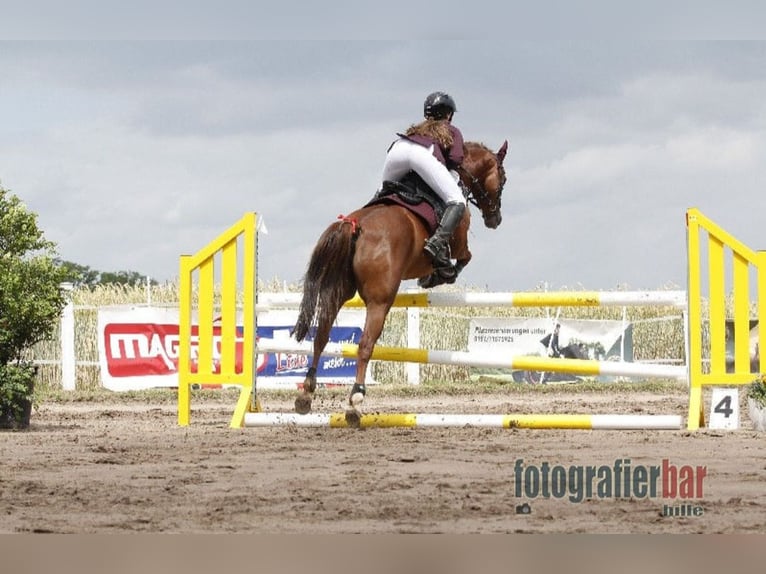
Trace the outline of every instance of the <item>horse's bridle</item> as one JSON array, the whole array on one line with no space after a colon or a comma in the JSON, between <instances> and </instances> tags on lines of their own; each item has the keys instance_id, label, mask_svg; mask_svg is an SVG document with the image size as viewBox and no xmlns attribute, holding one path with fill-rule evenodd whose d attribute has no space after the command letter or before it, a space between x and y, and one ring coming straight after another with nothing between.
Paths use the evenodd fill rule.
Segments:
<instances>
[{"instance_id":1,"label":"horse's bridle","mask_svg":"<svg viewBox=\"0 0 766 574\"><path fill-rule=\"evenodd\" d=\"M488 193L480 181L468 170L462 166L457 167L471 180L471 184L466 191L466 200L481 210L480 202L485 202L488 212L484 215L489 216L495 215L500 209L501 205L501 196L506 180L505 173L497 156L495 156L497 167L503 178L495 198L490 197Z\"/></svg>"}]
</instances>

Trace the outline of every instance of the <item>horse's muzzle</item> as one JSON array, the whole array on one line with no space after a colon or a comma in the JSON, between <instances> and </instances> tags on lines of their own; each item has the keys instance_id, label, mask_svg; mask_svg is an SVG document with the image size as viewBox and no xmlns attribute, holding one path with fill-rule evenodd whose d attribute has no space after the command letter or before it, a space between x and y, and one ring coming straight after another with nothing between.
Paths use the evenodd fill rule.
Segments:
<instances>
[{"instance_id":1,"label":"horse's muzzle","mask_svg":"<svg viewBox=\"0 0 766 574\"><path fill-rule=\"evenodd\" d=\"M502 215L499 211L484 217L484 222L486 227L491 229L495 229L499 226L502 221Z\"/></svg>"}]
</instances>

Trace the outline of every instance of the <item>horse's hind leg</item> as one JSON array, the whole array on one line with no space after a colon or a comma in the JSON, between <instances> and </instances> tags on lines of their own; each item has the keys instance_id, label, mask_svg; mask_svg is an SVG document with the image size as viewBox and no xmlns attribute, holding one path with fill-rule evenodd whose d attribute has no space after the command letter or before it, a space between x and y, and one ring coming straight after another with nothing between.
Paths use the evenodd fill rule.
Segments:
<instances>
[{"instance_id":1,"label":"horse's hind leg","mask_svg":"<svg viewBox=\"0 0 766 574\"><path fill-rule=\"evenodd\" d=\"M361 419L361 414L358 409L363 401L366 393L365 381L369 361L376 343L382 332L386 316L390 307L391 303L375 303L367 301L365 326L359 344L357 353L356 378L349 397L349 407L346 411L345 418L349 426L358 427Z\"/></svg>"},{"instance_id":2,"label":"horse's hind leg","mask_svg":"<svg viewBox=\"0 0 766 574\"><path fill-rule=\"evenodd\" d=\"M302 391L295 400L295 411L299 414L306 414L310 412L314 393L317 385L316 375L321 356L329 340L332 327L343 304L354 295L356 289L353 283L349 282L338 286L337 297L331 302L325 301L320 311L320 315L314 335L312 364L308 370L302 386Z\"/></svg>"},{"instance_id":3,"label":"horse's hind leg","mask_svg":"<svg viewBox=\"0 0 766 574\"><path fill-rule=\"evenodd\" d=\"M316 372L317 368L312 364L308 371L302 386L302 390L296 398L294 405L295 412L298 414L307 414L311 411L313 396L316 386Z\"/></svg>"},{"instance_id":4,"label":"horse's hind leg","mask_svg":"<svg viewBox=\"0 0 766 574\"><path fill-rule=\"evenodd\" d=\"M308 370L307 374L302 385L302 390L295 400L295 412L299 414L308 414L311 410L313 396L317 385L316 374L319 362L321 358L321 354L329 340L331 324L318 326L314 339L312 363Z\"/></svg>"}]
</instances>

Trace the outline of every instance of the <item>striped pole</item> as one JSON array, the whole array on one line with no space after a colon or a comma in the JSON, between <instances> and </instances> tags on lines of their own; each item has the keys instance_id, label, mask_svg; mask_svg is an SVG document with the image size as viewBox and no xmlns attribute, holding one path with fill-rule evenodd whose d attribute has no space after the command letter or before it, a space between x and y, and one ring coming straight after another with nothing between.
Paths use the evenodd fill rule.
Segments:
<instances>
[{"instance_id":1,"label":"striped pole","mask_svg":"<svg viewBox=\"0 0 766 574\"><path fill-rule=\"evenodd\" d=\"M635 415L623 414L601 415L553 414L449 414L376 413L361 415L360 428L415 428L463 428L467 427L484 428L494 428L613 430L680 430L682 417L677 415ZM246 427L275 427L282 426L348 428L344 413L311 413L304 415L294 413L260 412L245 414L244 423Z\"/></svg>"},{"instance_id":2,"label":"striped pole","mask_svg":"<svg viewBox=\"0 0 766 574\"><path fill-rule=\"evenodd\" d=\"M372 360L381 360L418 363L521 370L544 371L595 376L603 375L610 376L686 379L686 367L673 365L585 360L541 357L537 356L501 356L495 352L467 352L417 349L375 346L372 355ZM277 340L259 339L257 352L313 354L312 342L297 342L293 340ZM353 359L357 357L358 346L353 344L328 343L322 355Z\"/></svg>"},{"instance_id":3,"label":"striped pole","mask_svg":"<svg viewBox=\"0 0 766 574\"><path fill-rule=\"evenodd\" d=\"M454 307L467 306L490 307L556 307L561 306L584 307L667 306L686 308L687 296L685 291L622 291L610 292L590 291L572 292L557 292L455 293L444 292L398 293L392 307ZM259 297L258 310L267 310L277 308L290 308L298 306L301 300L302 293L261 293ZM357 295L346 302L344 306L353 308L364 307L364 301Z\"/></svg>"}]
</instances>

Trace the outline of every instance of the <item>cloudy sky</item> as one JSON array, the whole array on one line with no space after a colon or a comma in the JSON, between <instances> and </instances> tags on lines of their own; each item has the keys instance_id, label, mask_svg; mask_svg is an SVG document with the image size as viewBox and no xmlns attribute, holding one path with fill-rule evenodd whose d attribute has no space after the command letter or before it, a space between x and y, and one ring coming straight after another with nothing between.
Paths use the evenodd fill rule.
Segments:
<instances>
[{"instance_id":1,"label":"cloudy sky","mask_svg":"<svg viewBox=\"0 0 766 574\"><path fill-rule=\"evenodd\" d=\"M459 104L455 121L467 139L480 141L495 149L509 140L503 224L496 231L484 228L476 211L469 240L474 256L459 283L497 291L547 288L648 289L686 285L685 209L696 207L750 246L766 248L764 217L766 174L766 43L727 41L566 37L554 42L526 36L516 39L443 41L431 34L423 41L305 40L201 41L8 41L0 43L0 182L36 213L47 237L57 243L60 257L102 271L135 270L162 282L177 278L179 254L195 252L249 210L258 212L269 230L259 241L260 278L299 282L317 236L336 216L361 206L377 190L385 151L397 132L421 118L423 98L434 89L448 91Z\"/></svg>"}]
</instances>

